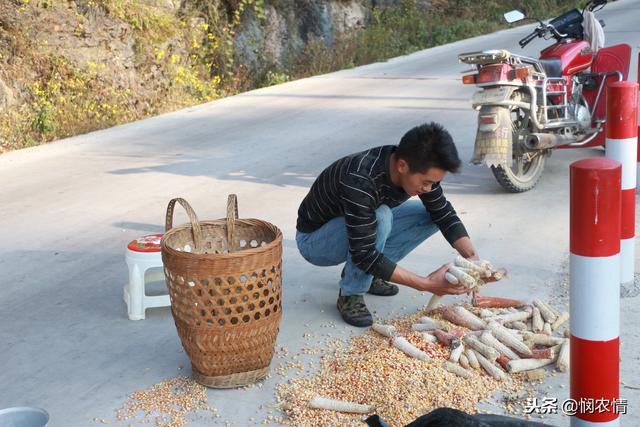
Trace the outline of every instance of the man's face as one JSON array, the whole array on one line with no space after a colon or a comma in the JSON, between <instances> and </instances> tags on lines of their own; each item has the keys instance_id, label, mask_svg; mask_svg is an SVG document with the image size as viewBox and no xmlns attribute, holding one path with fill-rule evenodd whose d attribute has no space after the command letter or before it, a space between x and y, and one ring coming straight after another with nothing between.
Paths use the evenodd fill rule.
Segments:
<instances>
[{"instance_id":1,"label":"man's face","mask_svg":"<svg viewBox=\"0 0 640 427\"><path fill-rule=\"evenodd\" d=\"M425 173L411 173L407 162L402 159L399 159L398 166L402 186L405 192L411 196L414 196L431 191L433 185L443 179L447 173L446 170L436 167L429 168Z\"/></svg>"}]
</instances>

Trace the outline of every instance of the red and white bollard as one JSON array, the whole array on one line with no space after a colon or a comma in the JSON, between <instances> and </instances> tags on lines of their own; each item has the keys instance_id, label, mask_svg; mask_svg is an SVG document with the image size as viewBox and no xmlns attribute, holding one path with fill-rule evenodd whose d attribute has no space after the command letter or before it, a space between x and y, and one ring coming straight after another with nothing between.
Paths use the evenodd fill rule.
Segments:
<instances>
[{"instance_id":1,"label":"red and white bollard","mask_svg":"<svg viewBox=\"0 0 640 427\"><path fill-rule=\"evenodd\" d=\"M570 168L570 328L570 398L577 402L577 414L571 418L571 427L600 425L619 426L619 416L614 407L619 398L619 348L620 284L620 238L621 166L619 162L604 158L591 158L574 162ZM606 407L589 408L589 403L606 402Z\"/></svg>"},{"instance_id":2,"label":"red and white bollard","mask_svg":"<svg viewBox=\"0 0 640 427\"><path fill-rule=\"evenodd\" d=\"M638 126L638 84L630 81L623 81L610 84L607 88L607 95L606 150L606 157L622 164L621 241L621 282L623 286L632 284L634 280L635 260L635 214L638 144L637 138Z\"/></svg>"}]
</instances>

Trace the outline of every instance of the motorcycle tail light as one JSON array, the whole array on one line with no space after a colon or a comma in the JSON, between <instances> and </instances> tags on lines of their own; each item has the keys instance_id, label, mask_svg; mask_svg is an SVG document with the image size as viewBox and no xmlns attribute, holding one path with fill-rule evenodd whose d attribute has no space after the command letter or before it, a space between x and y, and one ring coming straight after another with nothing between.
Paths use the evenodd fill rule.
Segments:
<instances>
[{"instance_id":1,"label":"motorcycle tail light","mask_svg":"<svg viewBox=\"0 0 640 427\"><path fill-rule=\"evenodd\" d=\"M470 74L462 77L462 80L463 84L475 84L476 82L476 78L477 74Z\"/></svg>"},{"instance_id":2,"label":"motorcycle tail light","mask_svg":"<svg viewBox=\"0 0 640 427\"><path fill-rule=\"evenodd\" d=\"M491 114L489 115L481 115L480 114L479 119L482 124L496 124L497 122L497 117L495 114Z\"/></svg>"},{"instance_id":3,"label":"motorcycle tail light","mask_svg":"<svg viewBox=\"0 0 640 427\"><path fill-rule=\"evenodd\" d=\"M512 71L512 73L513 79L525 79L532 74L532 69L529 67L523 67L521 68L517 68Z\"/></svg>"}]
</instances>

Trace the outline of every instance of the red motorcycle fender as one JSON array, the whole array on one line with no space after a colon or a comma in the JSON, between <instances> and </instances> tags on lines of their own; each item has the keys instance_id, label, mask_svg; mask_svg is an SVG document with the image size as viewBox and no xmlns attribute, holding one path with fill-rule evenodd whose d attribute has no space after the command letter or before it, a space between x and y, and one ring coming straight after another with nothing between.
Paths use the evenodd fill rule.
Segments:
<instances>
[{"instance_id":1,"label":"red motorcycle fender","mask_svg":"<svg viewBox=\"0 0 640 427\"><path fill-rule=\"evenodd\" d=\"M625 81L628 77L631 55L631 47L627 44L620 44L603 48L599 50L591 67L591 71L595 73L602 72L620 71ZM605 118L606 112L606 87L605 87L594 112L594 118ZM586 145L577 148L584 148L604 145L605 141L606 123L599 135ZM596 97L598 86L594 89L590 90L584 90L583 95L591 108ZM617 77L611 76L606 80L612 82L617 81ZM599 77L596 83L600 84L601 79ZM575 148L573 147L561 147L564 148Z\"/></svg>"}]
</instances>

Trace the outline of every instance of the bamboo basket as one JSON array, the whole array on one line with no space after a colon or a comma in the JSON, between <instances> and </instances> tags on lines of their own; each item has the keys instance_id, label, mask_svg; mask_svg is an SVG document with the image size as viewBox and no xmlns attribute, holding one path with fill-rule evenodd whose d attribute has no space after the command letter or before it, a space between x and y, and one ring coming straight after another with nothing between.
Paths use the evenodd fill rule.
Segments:
<instances>
[{"instance_id":1,"label":"bamboo basket","mask_svg":"<svg viewBox=\"0 0 640 427\"><path fill-rule=\"evenodd\" d=\"M205 386L217 388L231 388L249 384L267 376L273 355L281 318L282 256L282 233L275 225L256 219L238 219L237 197L230 194L227 205L227 219L200 222L191 207L184 199L178 198L169 201L166 216L166 232L161 241L162 257L166 282L169 291L172 313L180 340L191 361L194 379ZM189 217L191 223L172 228L175 202L183 206Z\"/></svg>"}]
</instances>

